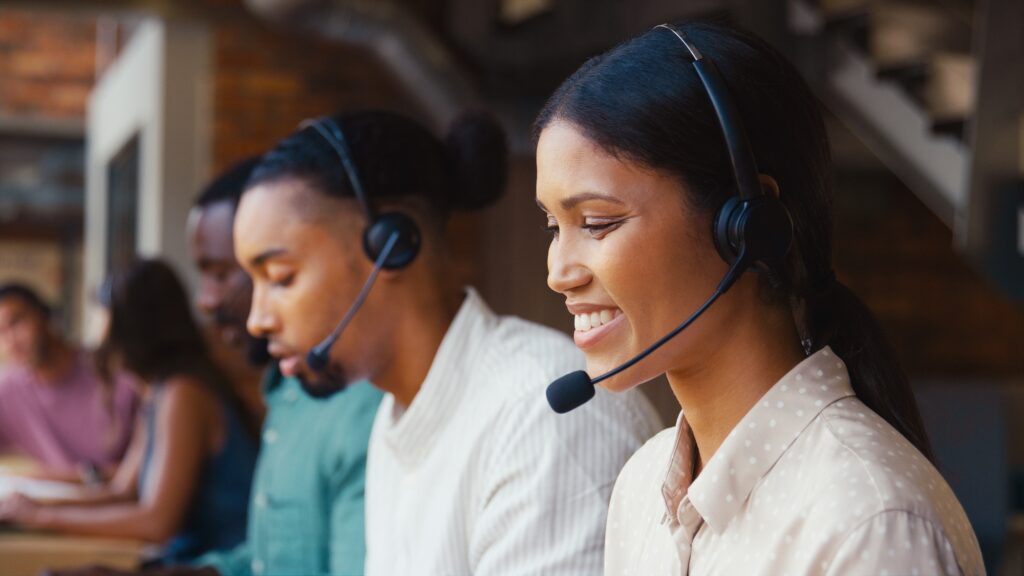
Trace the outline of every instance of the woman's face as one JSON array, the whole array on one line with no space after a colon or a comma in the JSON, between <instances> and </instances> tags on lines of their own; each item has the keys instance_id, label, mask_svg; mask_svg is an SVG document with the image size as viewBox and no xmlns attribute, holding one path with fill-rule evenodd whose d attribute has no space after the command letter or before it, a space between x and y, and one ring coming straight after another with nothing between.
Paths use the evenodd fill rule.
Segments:
<instances>
[{"instance_id":1,"label":"woman's face","mask_svg":"<svg viewBox=\"0 0 1024 576\"><path fill-rule=\"evenodd\" d=\"M566 297L567 311L575 317L574 341L586 356L588 372L593 378L632 358L683 321L710 296L727 268L715 250L710 235L710 216L693 213L685 204L683 187L675 178L608 154L569 122L555 121L542 130L537 149L537 202L545 213L552 236L548 254L548 286ZM670 370L693 369L700 365L699 359L712 353L713 331L724 329L730 309L721 301L683 333L640 364L603 383L606 388L617 391L628 389Z\"/></svg>"}]
</instances>

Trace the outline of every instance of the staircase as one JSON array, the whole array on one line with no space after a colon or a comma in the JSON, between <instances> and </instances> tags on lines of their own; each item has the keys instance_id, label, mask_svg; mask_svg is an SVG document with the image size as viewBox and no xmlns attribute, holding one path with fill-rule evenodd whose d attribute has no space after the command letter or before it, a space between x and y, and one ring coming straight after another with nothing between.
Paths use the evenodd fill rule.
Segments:
<instances>
[{"instance_id":1,"label":"staircase","mask_svg":"<svg viewBox=\"0 0 1024 576\"><path fill-rule=\"evenodd\" d=\"M953 232L957 248L1007 294L1024 299L1024 1L1015 0L788 0L788 27L796 39L795 51L806 75L826 105L886 163Z\"/></svg>"}]
</instances>

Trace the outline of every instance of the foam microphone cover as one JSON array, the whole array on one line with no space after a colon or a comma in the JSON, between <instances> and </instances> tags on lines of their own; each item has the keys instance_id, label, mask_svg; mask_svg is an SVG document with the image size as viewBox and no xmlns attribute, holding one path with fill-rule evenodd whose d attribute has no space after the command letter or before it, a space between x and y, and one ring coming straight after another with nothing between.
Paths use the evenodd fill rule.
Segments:
<instances>
[{"instance_id":1,"label":"foam microphone cover","mask_svg":"<svg viewBox=\"0 0 1024 576\"><path fill-rule=\"evenodd\" d=\"M595 389L590 377L585 371L576 371L559 378L549 385L546 392L547 399L552 409L559 414L566 413L579 407L595 396Z\"/></svg>"},{"instance_id":2,"label":"foam microphone cover","mask_svg":"<svg viewBox=\"0 0 1024 576\"><path fill-rule=\"evenodd\" d=\"M326 350L322 351L318 349L312 349L307 355L306 362L310 369L318 373L323 371L327 367L328 354Z\"/></svg>"}]
</instances>

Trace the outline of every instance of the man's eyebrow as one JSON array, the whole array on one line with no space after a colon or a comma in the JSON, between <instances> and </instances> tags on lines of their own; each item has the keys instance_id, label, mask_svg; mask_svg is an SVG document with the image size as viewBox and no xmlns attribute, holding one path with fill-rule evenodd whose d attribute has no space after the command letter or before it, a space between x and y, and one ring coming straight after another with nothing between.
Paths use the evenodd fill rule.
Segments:
<instances>
[{"instance_id":1,"label":"man's eyebrow","mask_svg":"<svg viewBox=\"0 0 1024 576\"><path fill-rule=\"evenodd\" d=\"M262 252L250 259L250 265L255 268L261 266L269 259L285 254L287 251L283 248L272 248Z\"/></svg>"}]
</instances>

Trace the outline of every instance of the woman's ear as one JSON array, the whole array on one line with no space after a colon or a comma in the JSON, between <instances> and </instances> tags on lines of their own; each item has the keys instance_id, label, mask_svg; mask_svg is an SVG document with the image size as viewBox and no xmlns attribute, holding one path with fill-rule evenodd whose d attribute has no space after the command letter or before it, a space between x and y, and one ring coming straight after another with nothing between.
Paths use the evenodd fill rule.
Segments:
<instances>
[{"instance_id":1,"label":"woman's ear","mask_svg":"<svg viewBox=\"0 0 1024 576\"><path fill-rule=\"evenodd\" d=\"M780 196L780 190L777 181L771 176L762 173L758 175L762 190L778 199Z\"/></svg>"}]
</instances>

